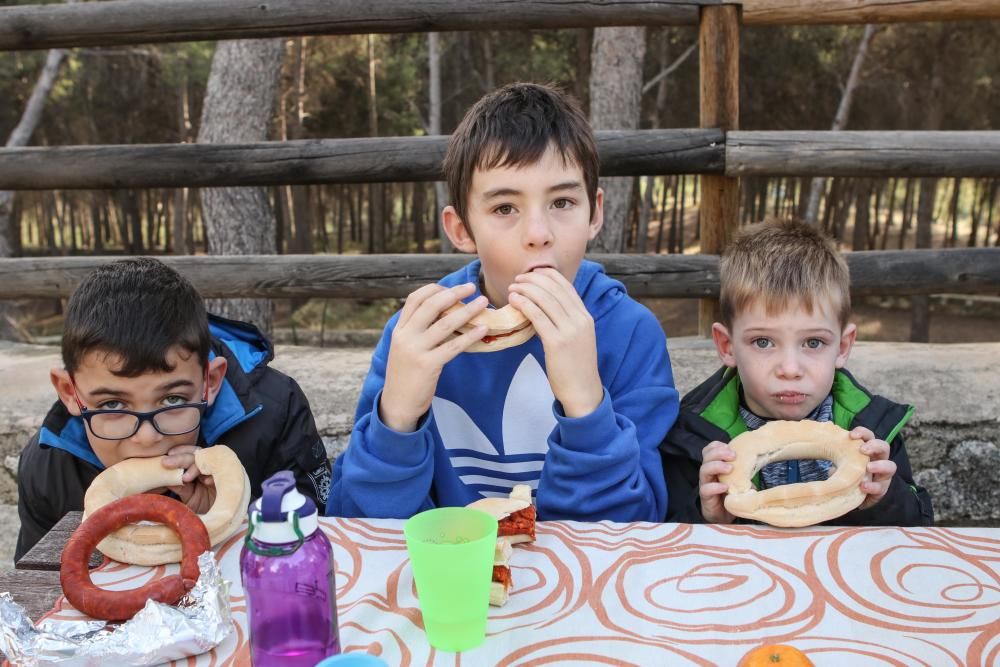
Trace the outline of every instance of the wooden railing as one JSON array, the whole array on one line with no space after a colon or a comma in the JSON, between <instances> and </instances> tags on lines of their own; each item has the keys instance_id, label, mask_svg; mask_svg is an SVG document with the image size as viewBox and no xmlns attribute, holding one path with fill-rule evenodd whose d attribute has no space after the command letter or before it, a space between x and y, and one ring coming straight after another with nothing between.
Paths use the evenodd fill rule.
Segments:
<instances>
[{"instance_id":1,"label":"wooden railing","mask_svg":"<svg viewBox=\"0 0 1000 667\"><path fill-rule=\"evenodd\" d=\"M134 187L189 187L324 183L353 183L439 180L448 136L287 141L250 144L191 144L84 146L40 148L0 149L0 189L88 189ZM614 176L667 173L722 173L725 159L724 134L719 130L682 130L612 131L596 133L603 175Z\"/></svg>"},{"instance_id":2,"label":"wooden railing","mask_svg":"<svg viewBox=\"0 0 1000 667\"><path fill-rule=\"evenodd\" d=\"M724 5L723 0L523 0L503 2L492 0L149 0L109 0L71 4L25 5L0 8L0 51L89 46L118 46L134 44L324 34L351 34L481 30L509 30L640 25L697 25L700 8ZM740 5L744 25L837 24L986 19L1000 18L1000 3L988 0L745 0Z\"/></svg>"},{"instance_id":3,"label":"wooden railing","mask_svg":"<svg viewBox=\"0 0 1000 667\"><path fill-rule=\"evenodd\" d=\"M246 297L269 298L304 297L358 298L403 297L420 285L435 281L469 261L468 255L401 255L170 256L160 258L187 276L205 297ZM853 252L846 255L851 274L852 292L858 295L880 294L965 293L996 292L1000 281L1000 255L995 248ZM589 256L603 264L608 274L623 281L631 295L642 297L702 298L718 296L718 257L713 255L655 255L611 254ZM68 296L83 276L112 258L106 257L13 258L0 262L0 284L5 298L51 298Z\"/></svg>"},{"instance_id":4,"label":"wooden railing","mask_svg":"<svg viewBox=\"0 0 1000 667\"><path fill-rule=\"evenodd\" d=\"M246 144L161 144L0 148L0 189L19 190L245 186L332 183L406 182L439 180L448 136L283 141ZM602 176L630 176L686 173L737 176L899 176L1000 177L1000 131L961 132L957 131L729 131L696 128L596 132Z\"/></svg>"},{"instance_id":5,"label":"wooden railing","mask_svg":"<svg viewBox=\"0 0 1000 667\"><path fill-rule=\"evenodd\" d=\"M31 49L303 35L615 26L699 25L701 52L701 129L597 133L604 176L680 173L702 174L701 256L604 255L596 257L637 296L714 297L718 291L718 253L738 223L738 177L746 175L921 176L1000 176L1000 132L758 132L738 130L739 25L744 24L859 23L1000 18L1000 2L989 0L751 0L727 4L717 0L520 0L515 3L492 0L111 0L85 3L0 7L0 50ZM439 178L446 136L275 142L241 145L70 146L0 150L0 189L187 187L433 180ZM378 255L364 256L168 257L209 297L366 297L403 296L416 286L439 278L468 259L461 256ZM902 294L1000 292L1000 248L849 253L853 289L858 294ZM83 275L105 260L93 258L0 259L0 298L66 296Z\"/></svg>"}]
</instances>

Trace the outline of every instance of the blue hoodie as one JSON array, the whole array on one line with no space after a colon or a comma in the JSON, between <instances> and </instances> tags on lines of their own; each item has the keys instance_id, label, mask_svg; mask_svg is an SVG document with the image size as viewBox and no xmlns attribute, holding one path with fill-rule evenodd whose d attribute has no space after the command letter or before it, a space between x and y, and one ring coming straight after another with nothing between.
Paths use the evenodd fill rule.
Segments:
<instances>
[{"instance_id":1,"label":"blue hoodie","mask_svg":"<svg viewBox=\"0 0 1000 667\"><path fill-rule=\"evenodd\" d=\"M529 484L535 493L539 519L661 521L668 501L658 446L676 419L678 402L662 327L648 310L628 296L622 283L605 275L601 265L584 260L573 283L595 322L599 371L604 387L604 400L589 416L566 418L554 397L546 375L543 346L537 336L522 345L487 354L462 353L443 368L430 410L411 434L393 431L381 422L377 410L383 386L391 336L400 313L391 318L376 349L362 391L349 446L336 462L327 511L328 515L403 518L434 506L460 506L487 496L506 496L515 484ZM440 285L479 284L480 262L476 260L441 280Z\"/></svg>"}]
</instances>

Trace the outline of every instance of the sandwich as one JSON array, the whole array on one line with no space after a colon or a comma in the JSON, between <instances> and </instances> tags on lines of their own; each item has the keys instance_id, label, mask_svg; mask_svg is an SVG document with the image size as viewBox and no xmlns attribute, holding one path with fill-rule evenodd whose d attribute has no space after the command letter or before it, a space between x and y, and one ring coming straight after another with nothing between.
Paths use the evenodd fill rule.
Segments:
<instances>
[{"instance_id":1,"label":"sandwich","mask_svg":"<svg viewBox=\"0 0 1000 667\"><path fill-rule=\"evenodd\" d=\"M513 550L510 541L506 538L500 537L496 543L489 602L492 606L502 606L507 602L512 584L512 579L510 565L510 559Z\"/></svg>"},{"instance_id":2,"label":"sandwich","mask_svg":"<svg viewBox=\"0 0 1000 667\"><path fill-rule=\"evenodd\" d=\"M508 538L511 544L535 541L536 510L530 500L525 500L521 497L510 497L506 498L484 498L471 503L468 507L484 511L498 519L498 537Z\"/></svg>"},{"instance_id":3,"label":"sandwich","mask_svg":"<svg viewBox=\"0 0 1000 667\"><path fill-rule=\"evenodd\" d=\"M481 340L472 344L466 351L471 352L495 352L522 344L532 338L535 334L535 330L531 322L521 312L510 305L497 309L488 308L471 319L468 323L457 330L456 334L464 333L479 325L487 326L487 333ZM464 303L458 303L443 312L442 317L463 307Z\"/></svg>"},{"instance_id":4,"label":"sandwich","mask_svg":"<svg viewBox=\"0 0 1000 667\"><path fill-rule=\"evenodd\" d=\"M531 488L527 485L516 485L508 498L483 498L467 506L488 513L498 519L498 537L495 548L490 593L490 604L494 606L502 606L507 602L512 584L510 560L513 551L512 547L514 543L531 542L535 540L535 528L536 512L531 500Z\"/></svg>"}]
</instances>

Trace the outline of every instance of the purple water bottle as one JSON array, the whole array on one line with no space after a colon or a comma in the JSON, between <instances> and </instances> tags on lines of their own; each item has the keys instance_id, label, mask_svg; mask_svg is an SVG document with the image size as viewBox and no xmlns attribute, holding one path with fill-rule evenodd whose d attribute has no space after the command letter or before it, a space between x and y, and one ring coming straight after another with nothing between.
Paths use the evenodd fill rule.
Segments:
<instances>
[{"instance_id":1,"label":"purple water bottle","mask_svg":"<svg viewBox=\"0 0 1000 667\"><path fill-rule=\"evenodd\" d=\"M252 662L255 667L288 666L312 667L323 658L340 653L336 605L334 565L330 542L318 525L318 513L314 501L296 491L293 473L282 470L263 483L263 496L250 507L249 528L240 558L242 582L246 594Z\"/></svg>"}]
</instances>

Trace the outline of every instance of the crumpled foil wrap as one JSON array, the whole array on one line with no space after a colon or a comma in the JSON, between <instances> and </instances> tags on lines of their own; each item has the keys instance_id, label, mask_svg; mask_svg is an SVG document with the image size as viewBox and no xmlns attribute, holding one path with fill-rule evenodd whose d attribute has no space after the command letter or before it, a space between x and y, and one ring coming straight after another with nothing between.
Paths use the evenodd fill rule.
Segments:
<instances>
[{"instance_id":1,"label":"crumpled foil wrap","mask_svg":"<svg viewBox=\"0 0 1000 667\"><path fill-rule=\"evenodd\" d=\"M102 665L151 665L196 655L209 651L223 641L234 630L228 599L228 583L223 579L213 553L208 550L198 558L200 577L195 587L174 607L150 600L132 619L116 626L93 620L69 621L44 621L36 628L22 607L13 601L9 593L0 593L0 649L12 663L26 667L51 665L88 667Z\"/></svg>"}]
</instances>

